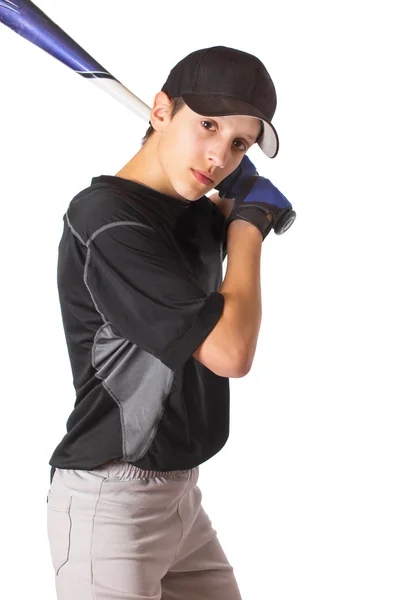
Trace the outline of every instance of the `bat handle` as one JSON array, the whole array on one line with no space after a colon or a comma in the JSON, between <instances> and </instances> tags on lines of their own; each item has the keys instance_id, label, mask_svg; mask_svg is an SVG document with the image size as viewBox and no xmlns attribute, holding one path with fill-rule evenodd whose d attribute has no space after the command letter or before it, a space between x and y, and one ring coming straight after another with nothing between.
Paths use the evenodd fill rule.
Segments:
<instances>
[{"instance_id":1,"label":"bat handle","mask_svg":"<svg viewBox=\"0 0 400 600\"><path fill-rule=\"evenodd\" d=\"M152 109L141 100L120 82L115 79L101 78L91 77L89 80L101 89L107 92L128 108L132 110L138 116L148 122Z\"/></svg>"}]
</instances>

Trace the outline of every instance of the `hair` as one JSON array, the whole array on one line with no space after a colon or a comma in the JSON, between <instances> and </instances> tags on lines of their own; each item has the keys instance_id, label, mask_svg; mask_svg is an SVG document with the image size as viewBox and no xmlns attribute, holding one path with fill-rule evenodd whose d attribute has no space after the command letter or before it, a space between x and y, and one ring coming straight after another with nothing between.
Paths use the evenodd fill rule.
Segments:
<instances>
[{"instance_id":1,"label":"hair","mask_svg":"<svg viewBox=\"0 0 400 600\"><path fill-rule=\"evenodd\" d=\"M178 96L171 99L171 105L170 103L171 111L170 116L171 120L186 104L182 97ZM141 146L143 146L148 140L155 131L151 123L142 139Z\"/></svg>"},{"instance_id":2,"label":"hair","mask_svg":"<svg viewBox=\"0 0 400 600\"><path fill-rule=\"evenodd\" d=\"M173 118L186 104L181 96L178 96L171 99L171 112L170 116L172 121ZM141 142L142 147L148 140L155 131L152 125L150 124ZM264 132L264 124L261 120L261 130L256 142L257 143L262 136Z\"/></svg>"}]
</instances>

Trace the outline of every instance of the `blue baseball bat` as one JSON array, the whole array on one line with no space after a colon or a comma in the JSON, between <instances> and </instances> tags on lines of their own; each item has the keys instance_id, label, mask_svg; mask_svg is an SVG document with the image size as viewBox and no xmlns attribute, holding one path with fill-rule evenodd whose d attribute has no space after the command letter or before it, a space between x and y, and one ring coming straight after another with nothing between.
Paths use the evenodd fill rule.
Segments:
<instances>
[{"instance_id":1,"label":"blue baseball bat","mask_svg":"<svg viewBox=\"0 0 400 600\"><path fill-rule=\"evenodd\" d=\"M149 121L151 109L103 67L30 0L0 0L0 22L9 27L18 34L45 51L80 75L88 79L97 86L104 90L145 120Z\"/></svg>"}]
</instances>

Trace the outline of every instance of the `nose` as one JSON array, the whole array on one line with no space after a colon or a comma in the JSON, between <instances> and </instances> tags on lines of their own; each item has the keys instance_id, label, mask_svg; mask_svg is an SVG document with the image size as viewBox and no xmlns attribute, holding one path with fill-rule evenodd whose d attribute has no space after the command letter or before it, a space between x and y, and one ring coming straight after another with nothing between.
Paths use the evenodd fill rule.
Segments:
<instances>
[{"instance_id":1,"label":"nose","mask_svg":"<svg viewBox=\"0 0 400 600\"><path fill-rule=\"evenodd\" d=\"M214 140L212 144L209 145L207 158L209 162L210 162L217 167L221 168L225 167L228 161L230 150L230 140L226 141L219 139L221 140Z\"/></svg>"}]
</instances>

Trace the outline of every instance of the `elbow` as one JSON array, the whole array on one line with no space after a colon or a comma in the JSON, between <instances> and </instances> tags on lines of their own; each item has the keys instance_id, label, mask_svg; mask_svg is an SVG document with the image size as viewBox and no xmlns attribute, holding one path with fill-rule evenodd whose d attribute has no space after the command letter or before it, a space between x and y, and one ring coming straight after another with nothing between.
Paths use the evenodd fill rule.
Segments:
<instances>
[{"instance_id":1,"label":"elbow","mask_svg":"<svg viewBox=\"0 0 400 600\"><path fill-rule=\"evenodd\" d=\"M248 365L246 362L245 364L241 366L236 377L239 378L245 377L249 373L251 369L251 365Z\"/></svg>"},{"instance_id":2,"label":"elbow","mask_svg":"<svg viewBox=\"0 0 400 600\"><path fill-rule=\"evenodd\" d=\"M242 355L235 353L230 352L226 354L224 360L221 359L222 351L219 355L219 361L218 366L209 365L208 369L209 368L216 374L222 377L229 378L239 378L243 377L248 373L249 367L248 362L243 359Z\"/></svg>"},{"instance_id":3,"label":"elbow","mask_svg":"<svg viewBox=\"0 0 400 600\"><path fill-rule=\"evenodd\" d=\"M233 378L241 378L245 376L250 372L253 360L245 354L239 354L234 362L235 366Z\"/></svg>"}]
</instances>

